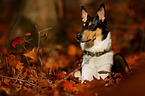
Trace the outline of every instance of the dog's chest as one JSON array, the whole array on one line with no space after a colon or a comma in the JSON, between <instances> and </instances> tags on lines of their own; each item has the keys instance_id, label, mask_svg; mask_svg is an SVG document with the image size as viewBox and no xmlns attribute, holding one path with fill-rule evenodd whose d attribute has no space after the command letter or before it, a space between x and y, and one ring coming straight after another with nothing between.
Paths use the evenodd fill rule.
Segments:
<instances>
[{"instance_id":1,"label":"dog's chest","mask_svg":"<svg viewBox=\"0 0 145 96\"><path fill-rule=\"evenodd\" d=\"M94 67L101 66L107 64L113 64L113 51L112 51L110 52L109 52L105 54L98 57L94 56L93 57L86 55L83 56L83 61L82 65L85 64L89 65L93 67L96 66Z\"/></svg>"},{"instance_id":2,"label":"dog's chest","mask_svg":"<svg viewBox=\"0 0 145 96\"><path fill-rule=\"evenodd\" d=\"M82 75L81 79L83 83L84 81L85 80L89 80L89 81L93 80L93 76L94 77L98 79L102 78L103 79L104 79L108 76L111 71L111 69L113 62L113 51L112 51L110 52L109 52L105 54L98 57L93 56L95 57L93 57L86 55L83 56L82 69ZM101 73L98 73L102 71L107 72L107 74L99 74Z\"/></svg>"},{"instance_id":3,"label":"dog's chest","mask_svg":"<svg viewBox=\"0 0 145 96\"><path fill-rule=\"evenodd\" d=\"M88 54L83 55L82 69L81 73L81 79L83 83L84 81L85 80L89 80L89 81L93 80L93 76L94 77L98 79L103 78L101 79L105 79L108 76L111 71L111 70L113 63L113 51L109 51L111 48L111 35L110 35L111 33L109 32L106 39L101 41L96 41L98 40L94 41L94 42L92 46L88 45L89 42L86 43L86 42L81 43L81 47L84 52L87 51ZM100 52L104 53L102 55L98 55L90 56L92 55L88 53L92 53L95 54ZM101 74L99 73L103 71L108 73L107 74L105 73Z\"/></svg>"}]
</instances>

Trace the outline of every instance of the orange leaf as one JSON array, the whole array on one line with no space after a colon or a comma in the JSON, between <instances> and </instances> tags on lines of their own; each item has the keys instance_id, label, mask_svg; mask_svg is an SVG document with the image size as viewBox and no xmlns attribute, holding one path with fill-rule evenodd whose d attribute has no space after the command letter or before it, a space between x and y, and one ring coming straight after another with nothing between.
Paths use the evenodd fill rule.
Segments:
<instances>
[{"instance_id":1,"label":"orange leaf","mask_svg":"<svg viewBox=\"0 0 145 96\"><path fill-rule=\"evenodd\" d=\"M25 36L30 36L32 34L30 33L26 33Z\"/></svg>"},{"instance_id":2,"label":"orange leaf","mask_svg":"<svg viewBox=\"0 0 145 96\"><path fill-rule=\"evenodd\" d=\"M74 87L72 83L68 81L64 81L63 83L63 87L65 91L70 92L75 92L76 88L77 87Z\"/></svg>"},{"instance_id":3,"label":"orange leaf","mask_svg":"<svg viewBox=\"0 0 145 96\"><path fill-rule=\"evenodd\" d=\"M20 70L24 68L22 65L23 65L23 62L22 64L19 60L16 66L16 69Z\"/></svg>"},{"instance_id":4,"label":"orange leaf","mask_svg":"<svg viewBox=\"0 0 145 96\"><path fill-rule=\"evenodd\" d=\"M38 54L37 56L38 49L37 48L33 48L32 51L29 52L24 54L23 55L32 59L32 60L29 61L31 62L37 62L38 60Z\"/></svg>"},{"instance_id":5,"label":"orange leaf","mask_svg":"<svg viewBox=\"0 0 145 96\"><path fill-rule=\"evenodd\" d=\"M41 38L47 37L47 33L43 35L42 34Z\"/></svg>"},{"instance_id":6,"label":"orange leaf","mask_svg":"<svg viewBox=\"0 0 145 96\"><path fill-rule=\"evenodd\" d=\"M58 77L62 78L66 77L66 74L68 74L64 71L58 73Z\"/></svg>"},{"instance_id":7,"label":"orange leaf","mask_svg":"<svg viewBox=\"0 0 145 96\"><path fill-rule=\"evenodd\" d=\"M24 40L24 38L18 37L14 39L11 43L14 48L16 48L14 47L18 44L22 44Z\"/></svg>"},{"instance_id":8,"label":"orange leaf","mask_svg":"<svg viewBox=\"0 0 145 96\"><path fill-rule=\"evenodd\" d=\"M6 56L6 62L9 63L10 66L12 67L16 67L17 64L19 60L19 58L12 54L10 54L10 56L9 54L7 58Z\"/></svg>"}]
</instances>

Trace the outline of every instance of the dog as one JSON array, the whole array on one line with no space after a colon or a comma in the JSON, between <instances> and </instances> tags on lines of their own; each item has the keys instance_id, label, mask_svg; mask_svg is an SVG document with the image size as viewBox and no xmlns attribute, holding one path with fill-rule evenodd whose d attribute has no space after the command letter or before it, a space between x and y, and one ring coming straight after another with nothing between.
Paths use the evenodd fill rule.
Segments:
<instances>
[{"instance_id":1,"label":"dog","mask_svg":"<svg viewBox=\"0 0 145 96\"><path fill-rule=\"evenodd\" d=\"M84 80L92 81L94 78L98 79L102 78L104 80L112 72L118 73L119 72L123 74L123 75L127 73L130 70L127 63L121 54L118 54L120 53L114 55L111 45L111 32L107 29L106 24L106 12L104 3L102 3L99 8L95 17L91 17L83 6L81 6L81 12L83 25L82 30L76 37L77 39L80 43L81 48L83 52L82 58L81 71L77 71L74 75L75 77L79 77L79 78L83 84Z\"/></svg>"}]
</instances>

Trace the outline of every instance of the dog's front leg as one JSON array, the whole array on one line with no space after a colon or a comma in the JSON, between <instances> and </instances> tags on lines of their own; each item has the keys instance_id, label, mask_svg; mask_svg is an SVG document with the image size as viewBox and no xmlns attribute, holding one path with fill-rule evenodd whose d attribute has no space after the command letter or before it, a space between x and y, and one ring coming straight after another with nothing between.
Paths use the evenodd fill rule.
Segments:
<instances>
[{"instance_id":1,"label":"dog's front leg","mask_svg":"<svg viewBox=\"0 0 145 96\"><path fill-rule=\"evenodd\" d=\"M93 67L93 66L88 65L90 64L86 64L82 67L82 71L81 74L82 72L81 81L83 84L84 80L92 81L93 79L94 74L95 76L96 71Z\"/></svg>"},{"instance_id":2,"label":"dog's front leg","mask_svg":"<svg viewBox=\"0 0 145 96\"><path fill-rule=\"evenodd\" d=\"M103 80L108 76L109 76L111 72L112 64L109 63L102 66L99 66L98 69L96 76L98 76L95 78L99 79L102 78Z\"/></svg>"},{"instance_id":3,"label":"dog's front leg","mask_svg":"<svg viewBox=\"0 0 145 96\"><path fill-rule=\"evenodd\" d=\"M95 67L91 64L90 65L89 61L91 57L85 56L83 56L82 68L81 73L81 81L83 84L84 80L92 81L93 79L94 74L95 76L96 71Z\"/></svg>"}]
</instances>

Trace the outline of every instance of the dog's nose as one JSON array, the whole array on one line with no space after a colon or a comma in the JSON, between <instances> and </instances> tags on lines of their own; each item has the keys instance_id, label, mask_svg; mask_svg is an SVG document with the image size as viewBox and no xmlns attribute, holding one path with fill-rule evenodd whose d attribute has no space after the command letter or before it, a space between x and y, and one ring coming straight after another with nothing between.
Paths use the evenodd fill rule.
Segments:
<instances>
[{"instance_id":1,"label":"dog's nose","mask_svg":"<svg viewBox=\"0 0 145 96\"><path fill-rule=\"evenodd\" d=\"M82 35L78 35L75 37L79 40L83 39L82 38Z\"/></svg>"}]
</instances>

